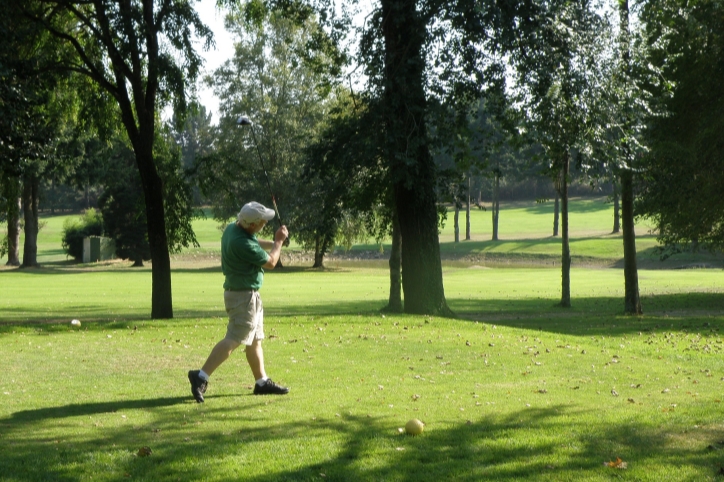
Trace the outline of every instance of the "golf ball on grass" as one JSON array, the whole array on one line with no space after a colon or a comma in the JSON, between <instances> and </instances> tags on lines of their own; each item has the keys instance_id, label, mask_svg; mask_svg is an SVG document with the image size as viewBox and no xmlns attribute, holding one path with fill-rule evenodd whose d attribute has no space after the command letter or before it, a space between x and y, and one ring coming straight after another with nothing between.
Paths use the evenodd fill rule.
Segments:
<instances>
[{"instance_id":1,"label":"golf ball on grass","mask_svg":"<svg viewBox=\"0 0 724 482\"><path fill-rule=\"evenodd\" d=\"M410 435L419 435L423 432L424 428L424 423L417 419L411 419L406 423L405 428L405 432Z\"/></svg>"},{"instance_id":2,"label":"golf ball on grass","mask_svg":"<svg viewBox=\"0 0 724 482\"><path fill-rule=\"evenodd\" d=\"M79 320L75 319L74 319L70 322L72 326L76 326L77 327L81 326L81 322Z\"/></svg>"}]
</instances>

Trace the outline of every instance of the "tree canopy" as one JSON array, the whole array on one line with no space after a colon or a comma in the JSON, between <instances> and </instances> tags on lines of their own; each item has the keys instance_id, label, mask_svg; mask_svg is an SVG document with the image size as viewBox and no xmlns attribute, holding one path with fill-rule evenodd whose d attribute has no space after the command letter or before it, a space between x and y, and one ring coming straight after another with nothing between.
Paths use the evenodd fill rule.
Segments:
<instances>
[{"instance_id":1,"label":"tree canopy","mask_svg":"<svg viewBox=\"0 0 724 482\"><path fill-rule=\"evenodd\" d=\"M724 5L717 1L690 2L670 0L645 5L642 15L646 22L652 49L651 62L660 69L666 84L650 86L653 93L663 100L667 115L652 118L648 132L651 149L642 159L643 179L637 210L656 221L660 241L677 249L690 243L719 250L724 246L724 199L721 195L724 189L724 119L721 114L724 103ZM671 96L666 96L664 89L672 87Z\"/></svg>"}]
</instances>

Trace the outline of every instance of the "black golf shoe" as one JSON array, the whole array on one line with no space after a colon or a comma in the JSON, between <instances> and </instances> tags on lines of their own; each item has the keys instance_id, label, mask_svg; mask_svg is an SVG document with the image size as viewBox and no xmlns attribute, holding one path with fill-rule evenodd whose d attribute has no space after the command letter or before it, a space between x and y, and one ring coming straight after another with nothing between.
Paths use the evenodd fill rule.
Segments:
<instances>
[{"instance_id":1,"label":"black golf shoe","mask_svg":"<svg viewBox=\"0 0 724 482\"><path fill-rule=\"evenodd\" d=\"M264 385L255 384L253 392L254 395L283 395L289 393L289 388L281 386L277 384L270 379L268 379Z\"/></svg>"},{"instance_id":2,"label":"black golf shoe","mask_svg":"<svg viewBox=\"0 0 724 482\"><path fill-rule=\"evenodd\" d=\"M192 370L188 372L188 378L190 382L191 386L191 392L193 396L197 403L204 403L204 394L208 386L208 382L202 379L199 375L199 370Z\"/></svg>"}]
</instances>

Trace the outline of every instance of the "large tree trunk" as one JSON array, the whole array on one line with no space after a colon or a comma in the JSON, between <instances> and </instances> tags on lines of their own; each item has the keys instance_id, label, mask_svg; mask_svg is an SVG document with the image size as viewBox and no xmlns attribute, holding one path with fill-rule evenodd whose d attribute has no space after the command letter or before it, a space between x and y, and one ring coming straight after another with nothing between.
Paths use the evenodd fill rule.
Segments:
<instances>
[{"instance_id":1,"label":"large tree trunk","mask_svg":"<svg viewBox=\"0 0 724 482\"><path fill-rule=\"evenodd\" d=\"M499 175L496 171L494 178L493 190L492 195L492 204L491 208L492 212L492 241L499 241L499 234L498 230L499 224L500 179Z\"/></svg>"},{"instance_id":2,"label":"large tree trunk","mask_svg":"<svg viewBox=\"0 0 724 482\"><path fill-rule=\"evenodd\" d=\"M454 220L454 241L455 243L459 243L460 239L460 235L459 218L460 208L458 203L456 199L455 201Z\"/></svg>"},{"instance_id":3,"label":"large tree trunk","mask_svg":"<svg viewBox=\"0 0 724 482\"><path fill-rule=\"evenodd\" d=\"M37 256L38 212L39 179L35 174L26 174L24 177L22 198L22 202L24 215L24 233L25 233L22 266L23 268L34 267L38 267Z\"/></svg>"},{"instance_id":4,"label":"large tree trunk","mask_svg":"<svg viewBox=\"0 0 724 482\"><path fill-rule=\"evenodd\" d=\"M392 226L392 247L389 261L390 279L389 299L388 304L384 309L384 311L399 313L403 311L403 307L401 295L402 282L401 263L402 239L400 232L399 223L396 216L393 213Z\"/></svg>"},{"instance_id":5,"label":"large tree trunk","mask_svg":"<svg viewBox=\"0 0 724 482\"><path fill-rule=\"evenodd\" d=\"M56 186L55 179L51 179L51 197L50 195L51 200L50 204L51 216L55 216L55 207L57 199L56 194Z\"/></svg>"},{"instance_id":6,"label":"large tree trunk","mask_svg":"<svg viewBox=\"0 0 724 482\"><path fill-rule=\"evenodd\" d=\"M612 233L620 233L620 207L619 200L620 196L619 187L619 183L614 180L612 183L613 189L613 197L614 217L613 228Z\"/></svg>"},{"instance_id":7,"label":"large tree trunk","mask_svg":"<svg viewBox=\"0 0 724 482\"><path fill-rule=\"evenodd\" d=\"M468 177L467 201L466 206L466 235L465 240L471 240L471 224L470 215L471 193L471 178L469 174Z\"/></svg>"},{"instance_id":8,"label":"large tree trunk","mask_svg":"<svg viewBox=\"0 0 724 482\"><path fill-rule=\"evenodd\" d=\"M327 247L324 241L324 237L318 235L315 239L315 246L314 261L313 268L324 268L324 257L326 253L326 249Z\"/></svg>"},{"instance_id":9,"label":"large tree trunk","mask_svg":"<svg viewBox=\"0 0 724 482\"><path fill-rule=\"evenodd\" d=\"M560 196L557 188L556 190L554 206L554 210L553 233L554 237L559 235L559 226L560 204Z\"/></svg>"},{"instance_id":10,"label":"large tree trunk","mask_svg":"<svg viewBox=\"0 0 724 482\"><path fill-rule=\"evenodd\" d=\"M8 259L6 265L11 266L20 266L19 252L20 234L20 222L21 202L20 181L18 177L5 176L3 183L3 193L8 202L7 213L7 219Z\"/></svg>"},{"instance_id":11,"label":"large tree trunk","mask_svg":"<svg viewBox=\"0 0 724 482\"><path fill-rule=\"evenodd\" d=\"M639 293L637 267L634 222L634 213L633 206L634 202L633 187L633 173L629 170L624 170L621 174L622 214L623 228L625 295L625 314L639 315L642 314L642 308Z\"/></svg>"},{"instance_id":12,"label":"large tree trunk","mask_svg":"<svg viewBox=\"0 0 724 482\"><path fill-rule=\"evenodd\" d=\"M423 45L427 34L426 25L419 14L415 0L381 0L385 49L384 97L387 150L396 209L404 242L401 255L402 261L404 304L405 311L409 313L453 315L445 300L439 246L435 188L435 167L428 144L425 116L427 108L423 79L425 64Z\"/></svg>"},{"instance_id":13,"label":"large tree trunk","mask_svg":"<svg viewBox=\"0 0 724 482\"><path fill-rule=\"evenodd\" d=\"M163 183L156 168L153 157L153 133L141 133L141 138L138 146L134 146L137 164L141 177L143 187L146 209L148 238L151 256L152 270L152 297L151 318L156 319L166 319L173 318L170 260L164 211L163 188Z\"/></svg>"},{"instance_id":14,"label":"large tree trunk","mask_svg":"<svg viewBox=\"0 0 724 482\"><path fill-rule=\"evenodd\" d=\"M562 290L560 306L564 307L571 307L570 282L570 275L571 261L569 237L568 211L568 184L570 160L568 150L564 154L559 185L561 204L562 257Z\"/></svg>"}]
</instances>

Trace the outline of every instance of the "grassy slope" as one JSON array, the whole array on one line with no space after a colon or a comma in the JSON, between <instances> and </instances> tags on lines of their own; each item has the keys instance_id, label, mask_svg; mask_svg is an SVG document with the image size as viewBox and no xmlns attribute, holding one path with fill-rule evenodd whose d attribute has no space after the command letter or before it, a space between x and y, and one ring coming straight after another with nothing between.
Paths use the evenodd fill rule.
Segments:
<instances>
[{"instance_id":1,"label":"grassy slope","mask_svg":"<svg viewBox=\"0 0 724 482\"><path fill-rule=\"evenodd\" d=\"M499 242L490 241L491 233L490 212L475 209L471 211L471 240L454 243L453 216L451 211L440 234L441 252L444 259L463 259L481 264L496 265L512 262L534 265L541 264L555 265L560 257L560 237L552 237L553 203L537 204L533 202L517 202L502 204L500 221ZM621 234L610 234L612 223L613 207L602 198L589 199L572 199L570 207L570 226L571 248L574 264L611 266L620 266L623 254ZM651 227L642 221L637 226L637 245L638 257L642 267L674 267L697 263L722 264L721 256L712 256L705 253L696 254L684 253L673 256L665 263L661 263L655 251L657 244L655 237L650 234ZM172 261L199 261L218 260L220 232L217 222L212 219L197 219L192 222L201 248L190 248L172 257ZM65 219L77 215L45 217L46 226L40 231L38 243L40 264L69 264L61 246L62 226ZM378 246L371 244L360 244L353 247L353 252L378 250ZM460 212L461 240L465 235L465 212ZM385 244L388 253L390 244ZM292 250L299 250L292 245Z\"/></svg>"}]
</instances>

